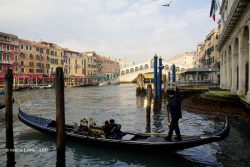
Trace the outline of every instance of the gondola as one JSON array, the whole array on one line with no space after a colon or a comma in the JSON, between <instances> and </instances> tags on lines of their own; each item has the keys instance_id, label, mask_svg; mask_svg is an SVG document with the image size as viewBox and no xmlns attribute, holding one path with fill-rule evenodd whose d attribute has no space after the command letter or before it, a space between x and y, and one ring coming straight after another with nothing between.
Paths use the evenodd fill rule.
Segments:
<instances>
[{"instance_id":1,"label":"gondola","mask_svg":"<svg viewBox=\"0 0 250 167\"><path fill-rule=\"evenodd\" d=\"M79 134L75 133L73 125L65 125L65 130L66 140L71 140L76 141L81 143L100 147L101 146L123 150L127 150L127 149L135 151L138 150L143 151L141 150L150 151L159 151L164 150L164 152L171 152L175 151L194 147L214 142L221 140L225 138L229 135L230 129L229 125L227 117L223 128L217 132L212 133L214 134L199 136L182 136L182 141L168 141L163 138L167 136L164 134L160 134L134 133L124 132L124 136L120 139L108 139L100 137L92 136L84 134ZM33 128L48 135L55 136L56 132L56 120L47 119L30 115L24 112L19 108L18 117L20 121Z\"/></svg>"},{"instance_id":2,"label":"gondola","mask_svg":"<svg viewBox=\"0 0 250 167\"><path fill-rule=\"evenodd\" d=\"M5 104L1 103L0 104L0 109L1 109L5 108Z\"/></svg>"}]
</instances>

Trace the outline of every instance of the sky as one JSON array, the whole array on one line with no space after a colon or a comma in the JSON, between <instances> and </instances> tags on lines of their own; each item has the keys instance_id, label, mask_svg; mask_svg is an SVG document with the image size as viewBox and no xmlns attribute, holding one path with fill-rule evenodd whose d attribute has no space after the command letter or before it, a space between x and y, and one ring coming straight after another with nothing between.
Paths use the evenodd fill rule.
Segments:
<instances>
[{"instance_id":1,"label":"sky","mask_svg":"<svg viewBox=\"0 0 250 167\"><path fill-rule=\"evenodd\" d=\"M165 7L161 5L168 3L170 0L0 0L0 32L4 32L14 34L21 38L36 41L41 40L51 42L70 49L81 52L90 51L94 51L100 55L115 58L125 58L138 63L146 61L156 54L166 59L187 51L192 51L196 50L197 44L203 42L206 36L213 28L217 27L217 23L212 20L209 16L211 0L172 0L170 7Z\"/></svg>"}]
</instances>

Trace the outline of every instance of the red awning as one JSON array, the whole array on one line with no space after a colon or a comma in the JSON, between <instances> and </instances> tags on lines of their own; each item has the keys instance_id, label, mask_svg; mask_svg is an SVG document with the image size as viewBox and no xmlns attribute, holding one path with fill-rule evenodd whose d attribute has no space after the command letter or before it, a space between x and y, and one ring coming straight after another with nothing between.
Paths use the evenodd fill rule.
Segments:
<instances>
[{"instance_id":1,"label":"red awning","mask_svg":"<svg viewBox=\"0 0 250 167\"><path fill-rule=\"evenodd\" d=\"M0 73L0 79L5 79L5 74L4 73Z\"/></svg>"},{"instance_id":2,"label":"red awning","mask_svg":"<svg viewBox=\"0 0 250 167\"><path fill-rule=\"evenodd\" d=\"M29 79L30 77L30 75L28 74L17 74L19 73L15 74L14 75L15 78L24 79Z\"/></svg>"},{"instance_id":3,"label":"red awning","mask_svg":"<svg viewBox=\"0 0 250 167\"><path fill-rule=\"evenodd\" d=\"M43 75L41 74L30 74L31 79L42 79L43 77Z\"/></svg>"}]
</instances>

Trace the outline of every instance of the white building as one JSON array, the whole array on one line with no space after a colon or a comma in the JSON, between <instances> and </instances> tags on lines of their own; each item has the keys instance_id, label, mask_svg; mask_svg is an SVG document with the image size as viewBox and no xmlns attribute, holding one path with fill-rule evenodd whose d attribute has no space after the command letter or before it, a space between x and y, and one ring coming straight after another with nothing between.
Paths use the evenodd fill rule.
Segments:
<instances>
[{"instance_id":1,"label":"white building","mask_svg":"<svg viewBox=\"0 0 250 167\"><path fill-rule=\"evenodd\" d=\"M249 0L223 0L221 7L221 14L222 16L220 24L220 28L221 30L218 42L218 49L220 53L220 72L221 76L220 81L221 81L220 86L223 89L228 89L237 94L241 96L246 97L250 101L250 83L249 62L250 58L249 49L249 41L250 15L250 5Z\"/></svg>"},{"instance_id":2,"label":"white building","mask_svg":"<svg viewBox=\"0 0 250 167\"><path fill-rule=\"evenodd\" d=\"M189 68L193 68L195 64L195 52L186 52L175 56L172 58L165 60L166 63L170 65L174 64L179 67L182 68L188 69Z\"/></svg>"}]
</instances>

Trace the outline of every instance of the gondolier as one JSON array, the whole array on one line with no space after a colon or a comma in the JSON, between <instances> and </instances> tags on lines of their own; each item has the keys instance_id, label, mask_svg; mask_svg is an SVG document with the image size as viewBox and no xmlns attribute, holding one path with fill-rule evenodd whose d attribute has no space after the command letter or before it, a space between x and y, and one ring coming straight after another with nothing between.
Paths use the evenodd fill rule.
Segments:
<instances>
[{"instance_id":1,"label":"gondolier","mask_svg":"<svg viewBox=\"0 0 250 167\"><path fill-rule=\"evenodd\" d=\"M168 111L171 115L171 122L169 127L169 131L168 135L165 139L169 141L173 140L172 139L172 135L174 130L176 134L175 140L181 141L182 139L179 128L178 122L181 117L182 119L181 106L181 98L177 87L176 90L177 91L172 91L170 92L170 96L171 96L167 106Z\"/></svg>"}]
</instances>

